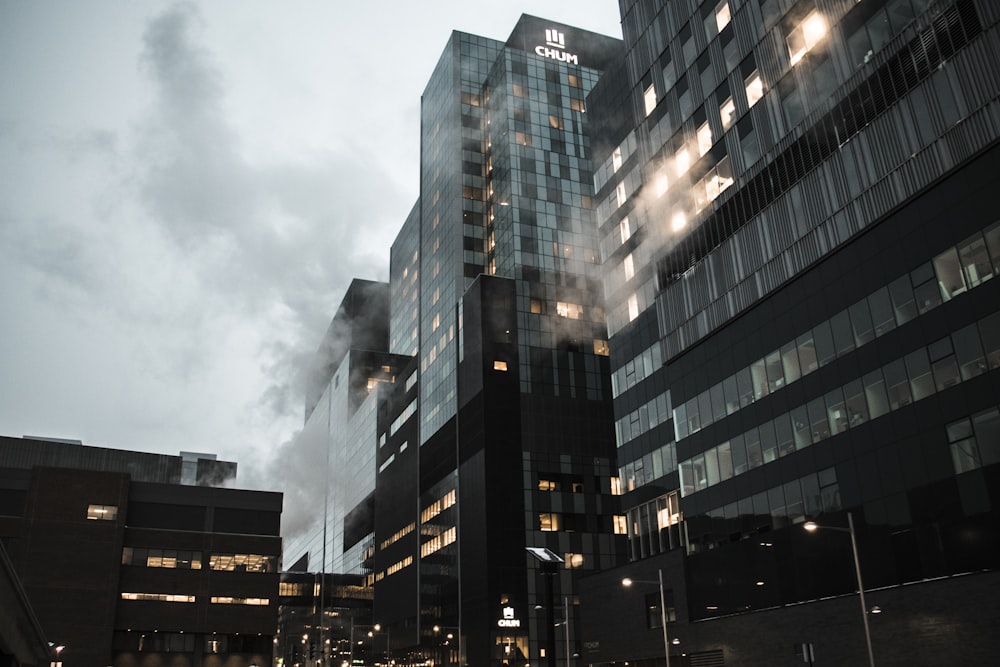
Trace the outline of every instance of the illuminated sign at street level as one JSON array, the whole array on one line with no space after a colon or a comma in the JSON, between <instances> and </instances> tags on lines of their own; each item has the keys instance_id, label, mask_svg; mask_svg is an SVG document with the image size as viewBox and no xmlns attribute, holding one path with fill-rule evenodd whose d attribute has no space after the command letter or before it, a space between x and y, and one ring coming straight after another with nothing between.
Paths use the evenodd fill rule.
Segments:
<instances>
[{"instance_id":1,"label":"illuminated sign at street level","mask_svg":"<svg viewBox=\"0 0 1000 667\"><path fill-rule=\"evenodd\" d=\"M536 55L549 58L569 64L579 64L578 55L564 52L565 46L565 34L555 29L545 29L545 46L541 45L536 46L534 50Z\"/></svg>"},{"instance_id":2,"label":"illuminated sign at street level","mask_svg":"<svg viewBox=\"0 0 1000 667\"><path fill-rule=\"evenodd\" d=\"M502 609L502 614L503 618L499 619L497 622L498 627L515 628L519 628L521 624L520 620L514 617L514 608L509 606Z\"/></svg>"}]
</instances>

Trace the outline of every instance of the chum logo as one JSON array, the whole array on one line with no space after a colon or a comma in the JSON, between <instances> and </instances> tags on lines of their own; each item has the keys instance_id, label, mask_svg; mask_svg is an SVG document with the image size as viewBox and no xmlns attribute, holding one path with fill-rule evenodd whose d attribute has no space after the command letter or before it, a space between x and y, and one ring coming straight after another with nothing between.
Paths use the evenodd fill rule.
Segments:
<instances>
[{"instance_id":1,"label":"chum logo","mask_svg":"<svg viewBox=\"0 0 1000 667\"><path fill-rule=\"evenodd\" d=\"M503 618L499 619L497 622L498 627L516 628L520 627L520 620L515 618L513 607L504 607L502 610L502 614Z\"/></svg>"},{"instance_id":2,"label":"chum logo","mask_svg":"<svg viewBox=\"0 0 1000 667\"><path fill-rule=\"evenodd\" d=\"M556 48L563 49L565 48L565 34L554 29L546 29L545 33L546 37L546 45Z\"/></svg>"},{"instance_id":3,"label":"chum logo","mask_svg":"<svg viewBox=\"0 0 1000 667\"><path fill-rule=\"evenodd\" d=\"M537 45L534 50L536 55L549 58L570 64L579 64L577 55L565 52L565 37L564 33L556 29L545 29L545 45Z\"/></svg>"}]
</instances>

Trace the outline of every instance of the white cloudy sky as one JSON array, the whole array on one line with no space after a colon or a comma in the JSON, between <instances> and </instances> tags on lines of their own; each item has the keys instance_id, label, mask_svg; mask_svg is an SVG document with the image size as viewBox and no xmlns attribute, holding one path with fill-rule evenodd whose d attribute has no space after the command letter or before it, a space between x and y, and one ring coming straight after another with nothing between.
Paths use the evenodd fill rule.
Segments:
<instances>
[{"instance_id":1,"label":"white cloudy sky","mask_svg":"<svg viewBox=\"0 0 1000 667\"><path fill-rule=\"evenodd\" d=\"M239 462L242 484L285 491L282 474L267 471L278 454L293 452L303 413L298 367L315 349L351 278L388 279L388 248L417 195L419 97L452 28L504 40L522 12L621 37L617 0L463 2L448 0L242 0L183 3L95 0L0 0L0 374L0 435L74 438L92 445L175 454L181 450L213 452Z\"/></svg>"}]
</instances>

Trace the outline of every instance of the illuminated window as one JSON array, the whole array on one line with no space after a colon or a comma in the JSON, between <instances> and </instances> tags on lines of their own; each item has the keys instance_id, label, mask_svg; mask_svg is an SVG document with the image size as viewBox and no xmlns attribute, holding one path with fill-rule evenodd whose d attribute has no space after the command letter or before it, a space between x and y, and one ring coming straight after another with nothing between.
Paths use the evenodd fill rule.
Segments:
<instances>
[{"instance_id":1,"label":"illuminated window","mask_svg":"<svg viewBox=\"0 0 1000 667\"><path fill-rule=\"evenodd\" d=\"M132 601L150 601L169 602L192 603L196 601L196 597L192 595L152 593L139 593L121 592L121 599Z\"/></svg>"},{"instance_id":2,"label":"illuminated window","mask_svg":"<svg viewBox=\"0 0 1000 667\"><path fill-rule=\"evenodd\" d=\"M575 553L565 553L564 562L564 567L567 569L576 569L584 567L584 558L583 554Z\"/></svg>"},{"instance_id":3,"label":"illuminated window","mask_svg":"<svg viewBox=\"0 0 1000 667\"><path fill-rule=\"evenodd\" d=\"M539 513L539 530L549 532L558 531L560 522L559 519L559 514L555 513Z\"/></svg>"},{"instance_id":4,"label":"illuminated window","mask_svg":"<svg viewBox=\"0 0 1000 667\"><path fill-rule=\"evenodd\" d=\"M697 142L699 154L701 156L708 152L712 145L712 134L711 129L707 121L697 129Z\"/></svg>"},{"instance_id":5,"label":"illuminated window","mask_svg":"<svg viewBox=\"0 0 1000 667\"><path fill-rule=\"evenodd\" d=\"M436 331L437 329L440 325L440 314L435 314L432 321L432 331Z\"/></svg>"},{"instance_id":6,"label":"illuminated window","mask_svg":"<svg viewBox=\"0 0 1000 667\"><path fill-rule=\"evenodd\" d=\"M629 296L627 303L628 314L628 318L630 322L634 320L638 317L639 312L637 296L635 293Z\"/></svg>"},{"instance_id":7,"label":"illuminated window","mask_svg":"<svg viewBox=\"0 0 1000 667\"><path fill-rule=\"evenodd\" d=\"M687 225L687 217L683 211L678 211L673 216L671 220L671 228L675 233L683 230Z\"/></svg>"},{"instance_id":8,"label":"illuminated window","mask_svg":"<svg viewBox=\"0 0 1000 667\"><path fill-rule=\"evenodd\" d=\"M201 569L201 561L202 555L200 551L168 550L154 548L124 547L122 554L122 565L175 569Z\"/></svg>"},{"instance_id":9,"label":"illuminated window","mask_svg":"<svg viewBox=\"0 0 1000 667\"><path fill-rule=\"evenodd\" d=\"M434 502L422 511L421 518L421 523L426 523L438 515L443 511L454 505L456 501L456 494L455 490L451 490L438 500Z\"/></svg>"},{"instance_id":10,"label":"illuminated window","mask_svg":"<svg viewBox=\"0 0 1000 667\"><path fill-rule=\"evenodd\" d=\"M385 576L389 576L394 574L398 572L412 564L413 560L413 556L407 556L407 557L389 567L385 572Z\"/></svg>"},{"instance_id":11,"label":"illuminated window","mask_svg":"<svg viewBox=\"0 0 1000 667\"><path fill-rule=\"evenodd\" d=\"M623 264L624 274L626 280L631 280L634 276L634 265L633 254L631 253L624 258Z\"/></svg>"},{"instance_id":12,"label":"illuminated window","mask_svg":"<svg viewBox=\"0 0 1000 667\"><path fill-rule=\"evenodd\" d=\"M690 155L687 148L682 148L677 154L675 158L675 168L678 176L682 175L687 172L690 166Z\"/></svg>"},{"instance_id":13,"label":"illuminated window","mask_svg":"<svg viewBox=\"0 0 1000 667\"><path fill-rule=\"evenodd\" d=\"M520 97L526 97L527 95L525 89L522 85L518 84L513 84L512 89L513 95Z\"/></svg>"},{"instance_id":14,"label":"illuminated window","mask_svg":"<svg viewBox=\"0 0 1000 667\"><path fill-rule=\"evenodd\" d=\"M502 371L506 372L508 369L508 365L506 361L495 360L492 368L496 371Z\"/></svg>"},{"instance_id":15,"label":"illuminated window","mask_svg":"<svg viewBox=\"0 0 1000 667\"><path fill-rule=\"evenodd\" d=\"M613 515L613 522L614 534L624 535L627 534L627 521L625 515Z\"/></svg>"},{"instance_id":16,"label":"illuminated window","mask_svg":"<svg viewBox=\"0 0 1000 667\"><path fill-rule=\"evenodd\" d=\"M111 505L88 505L87 518L89 520L95 520L114 521L117 517L117 506Z\"/></svg>"},{"instance_id":17,"label":"illuminated window","mask_svg":"<svg viewBox=\"0 0 1000 667\"><path fill-rule=\"evenodd\" d=\"M763 83L757 70L754 70L745 80L745 88L747 99L748 107L752 107L756 102L760 100L763 95Z\"/></svg>"},{"instance_id":18,"label":"illuminated window","mask_svg":"<svg viewBox=\"0 0 1000 667\"><path fill-rule=\"evenodd\" d=\"M212 604L225 604L238 605L261 606L269 606L269 598L253 598L222 596L212 596L210 600Z\"/></svg>"},{"instance_id":19,"label":"illuminated window","mask_svg":"<svg viewBox=\"0 0 1000 667\"><path fill-rule=\"evenodd\" d=\"M627 198L624 182L619 182L616 186L616 190L615 190L617 206L620 206L624 204Z\"/></svg>"},{"instance_id":20,"label":"illuminated window","mask_svg":"<svg viewBox=\"0 0 1000 667\"><path fill-rule=\"evenodd\" d=\"M660 198L667 190L669 185L665 168L662 168L657 172L654 183L655 189L655 195Z\"/></svg>"},{"instance_id":21,"label":"illuminated window","mask_svg":"<svg viewBox=\"0 0 1000 667\"><path fill-rule=\"evenodd\" d=\"M527 133L518 130L515 134L515 142L520 145L529 146L531 145L531 135Z\"/></svg>"},{"instance_id":22,"label":"illuminated window","mask_svg":"<svg viewBox=\"0 0 1000 667\"><path fill-rule=\"evenodd\" d=\"M619 170L623 163L621 147L619 146L614 149L612 156L612 163L613 171L616 172Z\"/></svg>"},{"instance_id":23,"label":"illuminated window","mask_svg":"<svg viewBox=\"0 0 1000 667\"><path fill-rule=\"evenodd\" d=\"M212 570L266 573L275 572L276 557L253 554L238 554L216 553L209 556L210 567Z\"/></svg>"},{"instance_id":24,"label":"illuminated window","mask_svg":"<svg viewBox=\"0 0 1000 667\"><path fill-rule=\"evenodd\" d=\"M621 481L619 477L610 477L611 487L611 495L621 495L622 493Z\"/></svg>"},{"instance_id":25,"label":"illuminated window","mask_svg":"<svg viewBox=\"0 0 1000 667\"><path fill-rule=\"evenodd\" d=\"M826 21L818 11L814 10L797 26L792 30L786 38L786 43L788 50L791 65L795 65L804 55L824 37L827 31Z\"/></svg>"},{"instance_id":26,"label":"illuminated window","mask_svg":"<svg viewBox=\"0 0 1000 667\"><path fill-rule=\"evenodd\" d=\"M570 108L575 111L581 112L585 112L585 107L583 99L570 99Z\"/></svg>"},{"instance_id":27,"label":"illuminated window","mask_svg":"<svg viewBox=\"0 0 1000 667\"><path fill-rule=\"evenodd\" d=\"M579 76L574 74L568 74L567 77L568 85L572 87L578 88L582 88L581 80Z\"/></svg>"},{"instance_id":28,"label":"illuminated window","mask_svg":"<svg viewBox=\"0 0 1000 667\"><path fill-rule=\"evenodd\" d=\"M557 491L558 489L558 483L552 480L548 480L540 479L538 485L539 490L548 492Z\"/></svg>"},{"instance_id":29,"label":"illuminated window","mask_svg":"<svg viewBox=\"0 0 1000 667\"><path fill-rule=\"evenodd\" d=\"M707 201L712 201L733 183L733 179L730 161L727 156L708 172L701 183Z\"/></svg>"},{"instance_id":30,"label":"illuminated window","mask_svg":"<svg viewBox=\"0 0 1000 667\"><path fill-rule=\"evenodd\" d=\"M435 536L421 545L421 557L426 557L436 552L442 548L456 542L456 527L451 527L440 534ZM387 574L393 574L394 572L387 572ZM410 563L402 566L404 567Z\"/></svg>"},{"instance_id":31,"label":"illuminated window","mask_svg":"<svg viewBox=\"0 0 1000 667\"><path fill-rule=\"evenodd\" d=\"M720 32L731 22L731 12L727 1L725 1L716 7L715 14L717 28Z\"/></svg>"},{"instance_id":32,"label":"illuminated window","mask_svg":"<svg viewBox=\"0 0 1000 667\"><path fill-rule=\"evenodd\" d=\"M724 129L728 129L732 124L735 118L735 105L732 97L730 95L720 106L720 115L722 123Z\"/></svg>"},{"instance_id":33,"label":"illuminated window","mask_svg":"<svg viewBox=\"0 0 1000 667\"><path fill-rule=\"evenodd\" d=\"M631 231L628 217L624 217L619 224L619 229L621 238L621 242L624 243L631 237Z\"/></svg>"},{"instance_id":34,"label":"illuminated window","mask_svg":"<svg viewBox=\"0 0 1000 667\"><path fill-rule=\"evenodd\" d=\"M594 354L601 356L609 356L609 345L607 340L599 339L594 339Z\"/></svg>"},{"instance_id":35,"label":"illuminated window","mask_svg":"<svg viewBox=\"0 0 1000 667\"><path fill-rule=\"evenodd\" d=\"M549 115L549 123L551 128L556 129L564 129L564 125L563 120L561 117L554 115Z\"/></svg>"},{"instance_id":36,"label":"illuminated window","mask_svg":"<svg viewBox=\"0 0 1000 667\"><path fill-rule=\"evenodd\" d=\"M556 302L556 312L558 316L573 319L581 319L583 315L583 308L581 305L564 302Z\"/></svg>"},{"instance_id":37,"label":"illuminated window","mask_svg":"<svg viewBox=\"0 0 1000 667\"><path fill-rule=\"evenodd\" d=\"M643 96L645 109L645 115L649 116L655 108L657 104L657 97L655 89L655 84L651 83L646 89Z\"/></svg>"}]
</instances>

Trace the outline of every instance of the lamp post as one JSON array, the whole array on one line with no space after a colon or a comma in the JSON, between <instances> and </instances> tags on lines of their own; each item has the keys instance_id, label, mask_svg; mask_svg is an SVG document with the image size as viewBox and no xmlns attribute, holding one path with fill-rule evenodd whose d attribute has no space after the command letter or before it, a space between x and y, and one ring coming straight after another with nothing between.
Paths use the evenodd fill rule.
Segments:
<instances>
[{"instance_id":1,"label":"lamp post","mask_svg":"<svg viewBox=\"0 0 1000 667\"><path fill-rule=\"evenodd\" d=\"M665 593L662 569L658 569L658 581L651 581L635 580L627 577L622 580L622 585L628 587L636 583L651 584L658 584L659 588L660 604L661 620L666 667L670 667L670 656L669 658L670 643L668 639L667 620L667 613L665 601Z\"/></svg>"},{"instance_id":2,"label":"lamp post","mask_svg":"<svg viewBox=\"0 0 1000 667\"><path fill-rule=\"evenodd\" d=\"M851 541L853 560L859 594L869 667L875 667L868 617L868 612L865 600L856 536L853 521L852 513L847 511L848 529L832 526L822 526L812 521L803 524L803 528L809 532L814 532L818 529L831 530L849 533Z\"/></svg>"}]
</instances>

